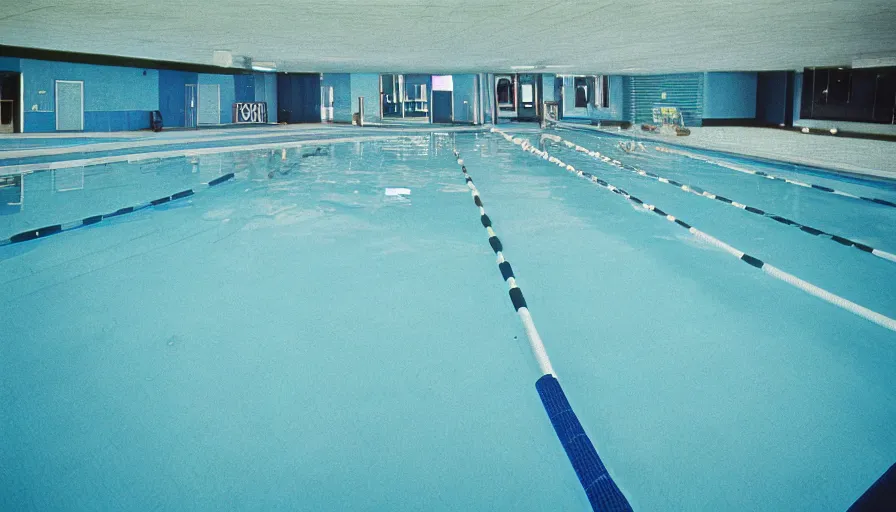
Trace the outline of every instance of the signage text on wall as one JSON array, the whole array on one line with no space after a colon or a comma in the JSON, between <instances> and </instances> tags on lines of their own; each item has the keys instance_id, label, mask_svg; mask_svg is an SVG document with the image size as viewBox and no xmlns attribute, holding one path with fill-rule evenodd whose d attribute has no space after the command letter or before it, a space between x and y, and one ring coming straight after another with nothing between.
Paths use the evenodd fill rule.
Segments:
<instances>
[{"instance_id":1,"label":"signage text on wall","mask_svg":"<svg viewBox=\"0 0 896 512\"><path fill-rule=\"evenodd\" d=\"M268 121L266 102L238 102L233 104L233 118L235 123L267 123Z\"/></svg>"}]
</instances>

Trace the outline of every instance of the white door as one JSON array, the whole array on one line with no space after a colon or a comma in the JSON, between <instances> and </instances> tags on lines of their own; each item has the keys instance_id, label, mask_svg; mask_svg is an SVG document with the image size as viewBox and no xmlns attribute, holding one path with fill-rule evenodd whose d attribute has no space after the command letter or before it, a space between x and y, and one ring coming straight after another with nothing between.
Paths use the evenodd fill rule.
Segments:
<instances>
[{"instance_id":1,"label":"white door","mask_svg":"<svg viewBox=\"0 0 896 512\"><path fill-rule=\"evenodd\" d=\"M321 86L321 120L324 122L332 122L334 113L333 114L334 88L331 86Z\"/></svg>"},{"instance_id":2,"label":"white door","mask_svg":"<svg viewBox=\"0 0 896 512\"><path fill-rule=\"evenodd\" d=\"M69 81L57 80L55 84L56 131L83 131L84 127L84 110L83 81Z\"/></svg>"},{"instance_id":3,"label":"white door","mask_svg":"<svg viewBox=\"0 0 896 512\"><path fill-rule=\"evenodd\" d=\"M220 107L220 94L219 85L215 84L200 84L198 87L198 124L214 125L221 124Z\"/></svg>"}]
</instances>

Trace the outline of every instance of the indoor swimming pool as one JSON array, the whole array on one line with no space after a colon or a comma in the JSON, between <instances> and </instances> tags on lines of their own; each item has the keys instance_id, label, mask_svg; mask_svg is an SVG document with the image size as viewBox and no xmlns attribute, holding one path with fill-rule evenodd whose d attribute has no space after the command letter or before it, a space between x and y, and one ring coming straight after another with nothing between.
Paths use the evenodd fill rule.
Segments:
<instances>
[{"instance_id":1,"label":"indoor swimming pool","mask_svg":"<svg viewBox=\"0 0 896 512\"><path fill-rule=\"evenodd\" d=\"M896 309L896 184L646 142L631 152L619 148L620 137L572 129L540 131L523 125L501 125L500 132L333 130L334 139L291 143L260 130L252 148L229 148L223 143L165 145L132 151L165 153L129 159L127 148L66 155L52 171L43 156L17 156L0 169L0 392L5 443L0 443L0 510L588 510L590 505L533 387L540 375L454 152L458 151L485 205L567 396L611 475L635 510L846 510L896 459L896 333L890 328ZM747 260L732 258L731 247L829 294L825 300ZM708 242L618 193L619 189L722 243Z\"/></svg>"}]
</instances>

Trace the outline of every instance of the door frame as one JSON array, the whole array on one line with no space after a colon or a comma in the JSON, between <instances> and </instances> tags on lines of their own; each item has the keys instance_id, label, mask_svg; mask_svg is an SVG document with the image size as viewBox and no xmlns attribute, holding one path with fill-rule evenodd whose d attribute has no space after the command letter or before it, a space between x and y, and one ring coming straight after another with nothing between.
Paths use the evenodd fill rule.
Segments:
<instances>
[{"instance_id":1,"label":"door frame","mask_svg":"<svg viewBox=\"0 0 896 512\"><path fill-rule=\"evenodd\" d=\"M184 90L185 97L184 108L184 128L198 128L198 83L196 84L184 84L185 89ZM187 99L194 99L195 101L194 105L190 106ZM193 92L191 97L188 91L192 88Z\"/></svg>"},{"instance_id":2,"label":"door frame","mask_svg":"<svg viewBox=\"0 0 896 512\"><path fill-rule=\"evenodd\" d=\"M431 93L430 109L430 123L435 123L435 106L434 99L436 93L446 93L450 95L450 105L451 103L450 115L448 123L452 125L455 121L454 91L445 91L441 90L437 91L433 90Z\"/></svg>"},{"instance_id":3,"label":"door frame","mask_svg":"<svg viewBox=\"0 0 896 512\"><path fill-rule=\"evenodd\" d=\"M76 83L80 84L80 103L81 107L80 126L79 131L84 131L84 114L85 110L84 99L84 81L70 80L54 80L54 99L55 121L55 125L56 131L59 131L58 120L59 107L58 102L59 95L58 94L58 83Z\"/></svg>"}]
</instances>

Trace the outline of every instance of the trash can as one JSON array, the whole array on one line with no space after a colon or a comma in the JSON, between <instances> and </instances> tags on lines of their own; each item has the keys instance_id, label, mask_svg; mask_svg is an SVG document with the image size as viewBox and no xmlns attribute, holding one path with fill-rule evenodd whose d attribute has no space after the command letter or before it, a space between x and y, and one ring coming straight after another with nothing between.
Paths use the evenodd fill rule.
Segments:
<instances>
[{"instance_id":1,"label":"trash can","mask_svg":"<svg viewBox=\"0 0 896 512\"><path fill-rule=\"evenodd\" d=\"M150 127L154 132L158 132L162 131L163 125L163 120L160 111L156 110L150 112Z\"/></svg>"}]
</instances>

